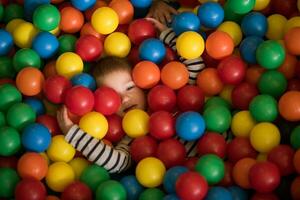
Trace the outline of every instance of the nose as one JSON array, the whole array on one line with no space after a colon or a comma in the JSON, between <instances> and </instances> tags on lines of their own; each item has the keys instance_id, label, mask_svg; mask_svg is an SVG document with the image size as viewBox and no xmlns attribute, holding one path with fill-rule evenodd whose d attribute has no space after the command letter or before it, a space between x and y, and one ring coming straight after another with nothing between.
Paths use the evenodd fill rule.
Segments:
<instances>
[{"instance_id":1,"label":"nose","mask_svg":"<svg viewBox=\"0 0 300 200\"><path fill-rule=\"evenodd\" d=\"M122 103L125 103L129 101L130 99L131 98L127 95L125 94L121 96L122 100Z\"/></svg>"}]
</instances>

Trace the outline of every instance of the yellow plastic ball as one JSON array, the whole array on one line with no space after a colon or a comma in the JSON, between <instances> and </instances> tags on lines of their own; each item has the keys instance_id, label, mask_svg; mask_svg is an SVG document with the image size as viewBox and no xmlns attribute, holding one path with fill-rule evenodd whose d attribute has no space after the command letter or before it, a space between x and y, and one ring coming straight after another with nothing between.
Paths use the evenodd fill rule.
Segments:
<instances>
[{"instance_id":1,"label":"yellow plastic ball","mask_svg":"<svg viewBox=\"0 0 300 200\"><path fill-rule=\"evenodd\" d=\"M253 9L255 11L260 11L264 9L269 5L270 1L271 0L255 0L255 5Z\"/></svg>"},{"instance_id":2,"label":"yellow plastic ball","mask_svg":"<svg viewBox=\"0 0 300 200\"><path fill-rule=\"evenodd\" d=\"M79 123L79 127L84 131L94 137L98 139L102 139L106 134L108 130L108 122L104 115L98 112L94 112L94 111L86 114L81 117Z\"/></svg>"},{"instance_id":3,"label":"yellow plastic ball","mask_svg":"<svg viewBox=\"0 0 300 200\"><path fill-rule=\"evenodd\" d=\"M90 165L89 161L88 161L85 159L80 157L76 157L78 158L75 158L69 162L69 164L72 168L75 174L75 179L77 180L79 179L81 175L84 170L85 169Z\"/></svg>"},{"instance_id":4,"label":"yellow plastic ball","mask_svg":"<svg viewBox=\"0 0 300 200\"><path fill-rule=\"evenodd\" d=\"M233 116L231 126L232 133L237 137L249 137L251 131L256 124L255 120L252 117L249 111L248 110L246 111L242 111L238 112Z\"/></svg>"},{"instance_id":5,"label":"yellow plastic ball","mask_svg":"<svg viewBox=\"0 0 300 200\"><path fill-rule=\"evenodd\" d=\"M75 180L75 174L71 166L68 164L64 162L55 162L49 166L47 175L46 176L46 182L49 188L56 192L62 192L65 188L66 187Z\"/></svg>"},{"instance_id":6,"label":"yellow plastic ball","mask_svg":"<svg viewBox=\"0 0 300 200\"><path fill-rule=\"evenodd\" d=\"M134 138L135 138L146 135L148 133L149 129L149 115L144 111L140 109L134 109L129 111L128 111L123 118L122 122L122 126L124 131L129 137Z\"/></svg>"},{"instance_id":7,"label":"yellow plastic ball","mask_svg":"<svg viewBox=\"0 0 300 200\"><path fill-rule=\"evenodd\" d=\"M40 152L42 153L39 153L46 161L48 165L50 164L50 160L48 156L45 152Z\"/></svg>"},{"instance_id":8,"label":"yellow plastic ball","mask_svg":"<svg viewBox=\"0 0 300 200\"><path fill-rule=\"evenodd\" d=\"M55 29L49 31L50 33L56 36L58 36L60 34L60 30L58 25Z\"/></svg>"},{"instance_id":9,"label":"yellow plastic ball","mask_svg":"<svg viewBox=\"0 0 300 200\"><path fill-rule=\"evenodd\" d=\"M279 130L274 124L267 122L261 122L263 123L259 123L254 126L250 133L250 142L254 149L261 153L267 153L270 151L280 143L280 134Z\"/></svg>"},{"instance_id":10,"label":"yellow plastic ball","mask_svg":"<svg viewBox=\"0 0 300 200\"><path fill-rule=\"evenodd\" d=\"M26 21L22 19L16 18L17 19L12 19L12 20L8 22L5 28L8 32L12 34L13 32L16 28L17 27L22 23L26 22Z\"/></svg>"},{"instance_id":11,"label":"yellow plastic ball","mask_svg":"<svg viewBox=\"0 0 300 200\"><path fill-rule=\"evenodd\" d=\"M176 47L179 55L186 59L193 59L197 58L201 56L204 50L205 46L204 41L201 35L198 33L191 31L186 31L179 36L176 42Z\"/></svg>"},{"instance_id":12,"label":"yellow plastic ball","mask_svg":"<svg viewBox=\"0 0 300 200\"><path fill-rule=\"evenodd\" d=\"M193 13L197 15L199 7L201 6L200 5L196 6L193 10Z\"/></svg>"},{"instance_id":13,"label":"yellow plastic ball","mask_svg":"<svg viewBox=\"0 0 300 200\"><path fill-rule=\"evenodd\" d=\"M138 163L138 164L135 171L138 182L145 187L149 188L153 188L158 186L161 185L163 180L166 169L163 163L158 159L154 157L148 157L143 159Z\"/></svg>"},{"instance_id":14,"label":"yellow plastic ball","mask_svg":"<svg viewBox=\"0 0 300 200\"><path fill-rule=\"evenodd\" d=\"M120 57L122 58L126 57L129 53L131 48L131 44L130 40L126 34L119 32L113 32L115 33L111 33L108 37L107 36L104 42L104 49L107 55L112 56Z\"/></svg>"},{"instance_id":15,"label":"yellow plastic ball","mask_svg":"<svg viewBox=\"0 0 300 200\"><path fill-rule=\"evenodd\" d=\"M18 25L15 29L14 28L13 35L14 42L18 47L23 48L29 48L31 47L33 38L37 35L38 31L38 29L36 29L32 23L26 22L24 22L19 24Z\"/></svg>"},{"instance_id":16,"label":"yellow plastic ball","mask_svg":"<svg viewBox=\"0 0 300 200\"><path fill-rule=\"evenodd\" d=\"M72 160L74 158L76 151L72 145L66 142L63 135L57 135L52 138L51 143L47 150L47 154L50 160L56 162L62 161L64 162L68 162Z\"/></svg>"},{"instance_id":17,"label":"yellow plastic ball","mask_svg":"<svg viewBox=\"0 0 300 200\"><path fill-rule=\"evenodd\" d=\"M96 9L93 14L91 18L91 23L93 27L98 33L103 34L109 34L113 32L117 29L119 23L119 19L117 14L112 8L106 7L101 7L97 9Z\"/></svg>"},{"instance_id":18,"label":"yellow plastic ball","mask_svg":"<svg viewBox=\"0 0 300 200\"><path fill-rule=\"evenodd\" d=\"M240 27L236 22L230 21L225 21L219 26L217 30L219 30L225 32L230 35L231 38L233 39L234 43L235 46L239 45L242 39L243 35Z\"/></svg>"},{"instance_id":19,"label":"yellow plastic ball","mask_svg":"<svg viewBox=\"0 0 300 200\"><path fill-rule=\"evenodd\" d=\"M267 19L268 23L268 29L266 33L266 37L271 40L279 40L283 38L284 34L284 28L287 22L287 18L282 15L278 14L272 14L274 15L270 15Z\"/></svg>"},{"instance_id":20,"label":"yellow plastic ball","mask_svg":"<svg viewBox=\"0 0 300 200\"><path fill-rule=\"evenodd\" d=\"M67 78L71 78L73 76L82 72L83 70L83 62L80 56L75 53L71 52L65 52L59 56L56 62L56 70L58 74L63 76Z\"/></svg>"},{"instance_id":21,"label":"yellow plastic ball","mask_svg":"<svg viewBox=\"0 0 300 200\"><path fill-rule=\"evenodd\" d=\"M180 13L185 12L193 12L193 8L187 7L180 7L180 9L179 7L177 11Z\"/></svg>"},{"instance_id":22,"label":"yellow plastic ball","mask_svg":"<svg viewBox=\"0 0 300 200\"><path fill-rule=\"evenodd\" d=\"M284 34L288 32L288 30L290 30L292 28L296 27L300 27L300 16L295 16L297 17L293 17L288 20L285 25L284 30Z\"/></svg>"},{"instance_id":23,"label":"yellow plastic ball","mask_svg":"<svg viewBox=\"0 0 300 200\"><path fill-rule=\"evenodd\" d=\"M219 95L221 97L227 101L231 104L232 103L231 96L232 91L234 87L231 85L225 85L223 88L223 89Z\"/></svg>"}]
</instances>

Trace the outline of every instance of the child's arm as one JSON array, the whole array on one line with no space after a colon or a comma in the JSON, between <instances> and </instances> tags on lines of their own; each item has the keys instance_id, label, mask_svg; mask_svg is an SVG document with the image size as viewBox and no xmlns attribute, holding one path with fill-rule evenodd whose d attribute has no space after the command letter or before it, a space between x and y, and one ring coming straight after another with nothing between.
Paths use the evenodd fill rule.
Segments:
<instances>
[{"instance_id":1,"label":"child's arm","mask_svg":"<svg viewBox=\"0 0 300 200\"><path fill-rule=\"evenodd\" d=\"M74 125L67 115L67 110L64 106L57 114L57 118L62 131L66 134L65 139L68 143L72 145L76 150L81 152L89 161L93 162L98 165L103 167L111 173L118 173L123 171L127 169L131 164L131 157L129 151L129 144L132 140L128 137L124 137L115 147L110 147L112 146L106 144L102 141L95 138L81 130L78 125Z\"/></svg>"},{"instance_id":2,"label":"child's arm","mask_svg":"<svg viewBox=\"0 0 300 200\"><path fill-rule=\"evenodd\" d=\"M169 5L167 4L175 0L154 0L150 9L146 17L152 17L164 24L166 24L170 23L172 19L172 15L177 14L178 14L178 11L176 9Z\"/></svg>"}]
</instances>

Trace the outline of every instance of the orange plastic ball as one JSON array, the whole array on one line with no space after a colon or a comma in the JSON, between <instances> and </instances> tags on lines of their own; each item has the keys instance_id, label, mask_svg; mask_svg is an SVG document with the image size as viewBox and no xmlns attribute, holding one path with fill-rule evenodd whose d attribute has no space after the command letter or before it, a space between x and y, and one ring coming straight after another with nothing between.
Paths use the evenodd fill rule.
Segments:
<instances>
[{"instance_id":1,"label":"orange plastic ball","mask_svg":"<svg viewBox=\"0 0 300 200\"><path fill-rule=\"evenodd\" d=\"M132 75L133 79L136 85L141 88L145 89L149 89L153 87L159 82L160 78L160 70L158 66L154 63L150 61L142 61L135 65L134 69L133 67Z\"/></svg>"},{"instance_id":2,"label":"orange plastic ball","mask_svg":"<svg viewBox=\"0 0 300 200\"><path fill-rule=\"evenodd\" d=\"M23 68L17 75L16 80L16 84L17 88L21 91L21 93L27 96L32 96L36 95L40 93L42 89L44 81L44 77L42 73L39 69L32 67L25 67L27 68Z\"/></svg>"},{"instance_id":3,"label":"orange plastic ball","mask_svg":"<svg viewBox=\"0 0 300 200\"><path fill-rule=\"evenodd\" d=\"M247 68L246 72L246 76L245 78L248 83L256 85L258 82L260 77L264 72L266 70L258 65L254 65Z\"/></svg>"},{"instance_id":4,"label":"orange plastic ball","mask_svg":"<svg viewBox=\"0 0 300 200\"><path fill-rule=\"evenodd\" d=\"M292 28L285 34L284 39L285 45L289 53L293 54L294 55L300 55L300 27L296 27Z\"/></svg>"},{"instance_id":5,"label":"orange plastic ball","mask_svg":"<svg viewBox=\"0 0 300 200\"><path fill-rule=\"evenodd\" d=\"M180 88L187 84L189 79L189 73L185 65L179 62L175 61L171 61L164 66L161 71L161 79L163 83L172 89L174 89L175 90Z\"/></svg>"},{"instance_id":6,"label":"orange plastic ball","mask_svg":"<svg viewBox=\"0 0 300 200\"><path fill-rule=\"evenodd\" d=\"M117 14L119 18L119 24L128 24L132 21L134 14L134 8L130 1L126 0L112 0L109 5L109 7L113 9Z\"/></svg>"},{"instance_id":7,"label":"orange plastic ball","mask_svg":"<svg viewBox=\"0 0 300 200\"><path fill-rule=\"evenodd\" d=\"M78 10L72 7L69 6L64 8L60 11L61 15L61 19L59 27L59 29L66 33L74 33L79 32L84 23L84 17L82 13Z\"/></svg>"},{"instance_id":8,"label":"orange plastic ball","mask_svg":"<svg viewBox=\"0 0 300 200\"><path fill-rule=\"evenodd\" d=\"M288 80L294 77L297 63L297 59L296 56L292 55L288 53L286 53L285 59L283 64L278 68L276 69L279 71L284 75L287 80Z\"/></svg>"},{"instance_id":9,"label":"orange plastic ball","mask_svg":"<svg viewBox=\"0 0 300 200\"><path fill-rule=\"evenodd\" d=\"M207 37L206 44L205 43L207 53L213 58L217 59L221 59L232 54L234 49L234 42L230 35L222 31L216 31L212 33Z\"/></svg>"},{"instance_id":10,"label":"orange plastic ball","mask_svg":"<svg viewBox=\"0 0 300 200\"><path fill-rule=\"evenodd\" d=\"M101 7L103 7L107 6L107 3L103 0L97 0L93 7L89 9L84 12L85 18L87 21L90 21L93 13L94 13L94 11Z\"/></svg>"},{"instance_id":11,"label":"orange plastic ball","mask_svg":"<svg viewBox=\"0 0 300 200\"><path fill-rule=\"evenodd\" d=\"M284 94L283 94L279 100L278 106L279 110L280 113L283 118L289 121L299 121L300 119L300 92L298 91L289 91Z\"/></svg>"},{"instance_id":12,"label":"orange plastic ball","mask_svg":"<svg viewBox=\"0 0 300 200\"><path fill-rule=\"evenodd\" d=\"M234 165L232 173L233 177L234 180L237 185L245 189L250 189L251 187L251 186L248 175L249 175L250 168L256 163L256 160L252 158L244 158L240 160Z\"/></svg>"},{"instance_id":13,"label":"orange plastic ball","mask_svg":"<svg viewBox=\"0 0 300 200\"><path fill-rule=\"evenodd\" d=\"M92 35L99 39L103 44L105 37L105 35L103 35L97 32L92 26L90 22L86 22L88 23L85 23L82 27L80 31L80 36L87 35Z\"/></svg>"},{"instance_id":14,"label":"orange plastic ball","mask_svg":"<svg viewBox=\"0 0 300 200\"><path fill-rule=\"evenodd\" d=\"M56 67L54 66L56 66L56 62L54 59L53 61L49 61L44 67L43 69L43 73L45 77L46 80L47 78L52 76L57 75Z\"/></svg>"},{"instance_id":15,"label":"orange plastic ball","mask_svg":"<svg viewBox=\"0 0 300 200\"><path fill-rule=\"evenodd\" d=\"M221 80L218 75L217 69L215 68L206 68L198 74L197 79L197 83L198 87L200 87L207 96L213 96L218 94L222 91L223 87L223 84Z\"/></svg>"}]
</instances>

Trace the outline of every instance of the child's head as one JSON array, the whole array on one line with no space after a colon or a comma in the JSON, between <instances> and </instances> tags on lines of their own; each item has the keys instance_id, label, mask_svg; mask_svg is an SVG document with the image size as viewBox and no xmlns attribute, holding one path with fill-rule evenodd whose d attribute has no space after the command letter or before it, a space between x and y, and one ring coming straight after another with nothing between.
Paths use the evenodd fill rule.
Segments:
<instances>
[{"instance_id":1,"label":"child's head","mask_svg":"<svg viewBox=\"0 0 300 200\"><path fill-rule=\"evenodd\" d=\"M118 112L119 115L122 116L129 110L135 108L142 109L144 110L146 106L146 101L144 92L140 88L136 87L132 79L131 72L132 68L126 59L119 58L115 57L105 57L98 62L93 71L93 75L96 81L98 87L102 86L106 86L111 88L115 90L119 94L122 99L122 104Z\"/></svg>"}]
</instances>

